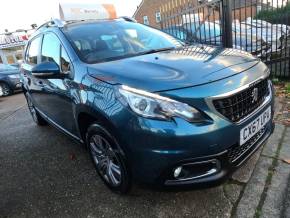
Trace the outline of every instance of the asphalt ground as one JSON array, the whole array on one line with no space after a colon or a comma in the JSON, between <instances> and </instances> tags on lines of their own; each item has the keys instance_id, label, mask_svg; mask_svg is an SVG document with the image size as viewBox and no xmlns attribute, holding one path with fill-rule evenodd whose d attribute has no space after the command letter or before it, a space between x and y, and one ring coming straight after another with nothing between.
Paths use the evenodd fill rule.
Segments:
<instances>
[{"instance_id":1,"label":"asphalt ground","mask_svg":"<svg viewBox=\"0 0 290 218\"><path fill-rule=\"evenodd\" d=\"M86 149L82 145L78 144L51 126L39 127L34 124L28 110L22 93L5 98L0 98L0 217L147 217L229 217L241 193L243 185L248 181L258 156L252 158L247 165L237 172L231 181L217 187L207 189L176 192L162 192L138 187L134 187L130 194L125 196L116 195L106 188L95 171Z\"/></svg>"}]
</instances>

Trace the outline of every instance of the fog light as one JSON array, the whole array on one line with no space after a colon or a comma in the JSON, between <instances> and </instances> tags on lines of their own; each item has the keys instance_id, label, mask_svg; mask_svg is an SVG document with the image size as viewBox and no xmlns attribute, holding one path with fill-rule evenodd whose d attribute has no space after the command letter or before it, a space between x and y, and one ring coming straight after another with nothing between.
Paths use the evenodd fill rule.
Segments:
<instances>
[{"instance_id":1,"label":"fog light","mask_svg":"<svg viewBox=\"0 0 290 218\"><path fill-rule=\"evenodd\" d=\"M174 177L177 178L178 178L182 170L182 166L178 167L174 170Z\"/></svg>"}]
</instances>

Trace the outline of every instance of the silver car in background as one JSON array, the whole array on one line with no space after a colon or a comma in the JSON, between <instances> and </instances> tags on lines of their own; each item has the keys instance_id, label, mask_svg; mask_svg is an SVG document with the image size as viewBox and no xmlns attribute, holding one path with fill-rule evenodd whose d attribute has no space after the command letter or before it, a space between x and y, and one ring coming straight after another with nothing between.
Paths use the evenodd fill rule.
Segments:
<instances>
[{"instance_id":1,"label":"silver car in background","mask_svg":"<svg viewBox=\"0 0 290 218\"><path fill-rule=\"evenodd\" d=\"M281 24L274 24L261 20L257 20L250 18L247 19L247 20L240 23L240 27L239 32L240 30L243 34L244 33L255 35L261 38L265 41L271 46L267 52L273 54L279 52L287 46L286 42L288 39L290 33L290 29L287 25Z\"/></svg>"}]
</instances>

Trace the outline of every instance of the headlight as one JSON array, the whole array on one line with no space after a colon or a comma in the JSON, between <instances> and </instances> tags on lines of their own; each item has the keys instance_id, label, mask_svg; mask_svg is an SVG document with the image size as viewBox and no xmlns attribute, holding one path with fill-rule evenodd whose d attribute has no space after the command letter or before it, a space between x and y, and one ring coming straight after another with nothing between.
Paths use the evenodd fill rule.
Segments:
<instances>
[{"instance_id":1,"label":"headlight","mask_svg":"<svg viewBox=\"0 0 290 218\"><path fill-rule=\"evenodd\" d=\"M21 77L17 74L12 74L14 75L8 75L8 77L12 79L17 79Z\"/></svg>"},{"instance_id":2,"label":"headlight","mask_svg":"<svg viewBox=\"0 0 290 218\"><path fill-rule=\"evenodd\" d=\"M167 120L173 117L179 117L184 119L190 122L198 122L202 121L202 117L199 111L192 107L184 103L178 102L174 100L152 93L141 90L136 89L126 86L119 86L118 92L120 93L121 100L129 105L130 108L136 113L141 116L149 118L155 118L160 119Z\"/></svg>"}]
</instances>

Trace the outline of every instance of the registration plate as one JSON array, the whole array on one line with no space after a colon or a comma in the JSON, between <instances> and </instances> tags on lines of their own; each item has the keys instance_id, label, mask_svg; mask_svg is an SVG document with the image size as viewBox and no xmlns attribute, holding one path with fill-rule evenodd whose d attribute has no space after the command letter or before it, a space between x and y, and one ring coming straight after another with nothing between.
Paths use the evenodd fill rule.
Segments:
<instances>
[{"instance_id":1,"label":"registration plate","mask_svg":"<svg viewBox=\"0 0 290 218\"><path fill-rule=\"evenodd\" d=\"M266 109L262 114L249 124L240 131L240 145L242 145L246 143L249 140L265 126L271 119L271 107L270 107Z\"/></svg>"}]
</instances>

